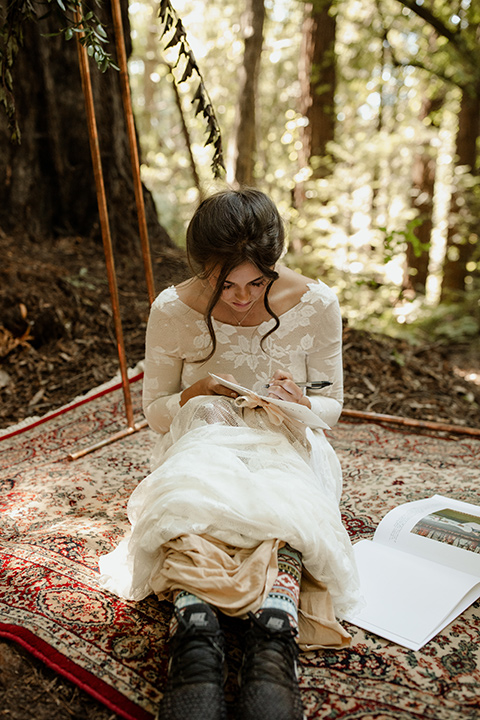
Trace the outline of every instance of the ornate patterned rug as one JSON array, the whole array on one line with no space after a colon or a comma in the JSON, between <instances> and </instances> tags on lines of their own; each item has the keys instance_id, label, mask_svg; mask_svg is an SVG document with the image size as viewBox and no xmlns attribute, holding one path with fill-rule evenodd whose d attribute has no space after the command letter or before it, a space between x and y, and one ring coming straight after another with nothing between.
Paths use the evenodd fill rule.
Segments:
<instances>
[{"instance_id":1,"label":"ornate patterned rug","mask_svg":"<svg viewBox=\"0 0 480 720\"><path fill-rule=\"evenodd\" d=\"M124 602L98 588L97 557L113 548L126 529L125 506L130 493L148 471L148 459L154 439L148 430L137 432L72 462L66 456L112 434L125 426L122 390L117 388L93 393L88 399L32 423L0 434L0 635L15 640L126 719L148 720L155 712L164 685L167 657L165 644L170 609L151 596L138 604ZM354 640L350 650L307 653L301 657L301 690L308 719L373 720L428 718L432 720L472 720L480 715L480 605L478 601L418 652L411 651L347 624ZM479 504L480 442L470 439L449 440L392 430L377 425L341 423L329 434L344 468L343 518L353 540L371 536L380 519L394 506L438 493ZM235 706L236 678L241 656L240 621L224 622L230 651L227 696L231 710ZM131 383L136 416L140 417L140 382Z\"/></svg>"}]
</instances>

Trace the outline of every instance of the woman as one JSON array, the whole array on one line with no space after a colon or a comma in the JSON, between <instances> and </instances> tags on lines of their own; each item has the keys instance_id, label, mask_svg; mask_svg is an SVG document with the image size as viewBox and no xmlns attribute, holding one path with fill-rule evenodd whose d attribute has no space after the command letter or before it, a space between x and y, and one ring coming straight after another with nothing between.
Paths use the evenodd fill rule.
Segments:
<instances>
[{"instance_id":1,"label":"woman","mask_svg":"<svg viewBox=\"0 0 480 720\"><path fill-rule=\"evenodd\" d=\"M138 600L153 592L175 604L171 627L171 657L167 687L158 712L160 720L222 720L227 717L223 694L224 646L216 611L248 619L239 704L240 720L301 720L303 713L295 670L297 632L302 648L343 647L350 643L348 634L335 618L357 602L357 578L350 544L339 515L341 475L339 463L321 428L336 424L342 408L341 320L336 296L323 282L314 282L278 264L285 245L283 225L274 203L258 190L221 191L201 203L187 229L187 253L194 277L159 294L152 307L147 329L143 409L151 428L161 435L154 452L153 471L132 494L127 509L133 532L115 551L101 560L104 585L120 595ZM219 380L219 376L275 398L308 407L316 416L315 429L238 399L238 394ZM325 390L304 392L298 383L321 380L330 383Z\"/></svg>"}]
</instances>

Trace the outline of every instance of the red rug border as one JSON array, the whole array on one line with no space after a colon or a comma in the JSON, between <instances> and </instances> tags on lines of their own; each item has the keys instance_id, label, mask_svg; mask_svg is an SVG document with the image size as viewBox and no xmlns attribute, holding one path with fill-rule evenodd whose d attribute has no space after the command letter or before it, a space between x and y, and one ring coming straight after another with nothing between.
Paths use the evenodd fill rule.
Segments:
<instances>
[{"instance_id":1,"label":"red rug border","mask_svg":"<svg viewBox=\"0 0 480 720\"><path fill-rule=\"evenodd\" d=\"M123 382L119 381L111 386L73 402L57 410L43 416L37 420L30 422L26 419L25 424L15 429L0 436L0 441L10 438L22 433L30 430L37 426L90 402L110 393L123 388ZM129 385L142 379L144 374L143 371L134 375L128 379Z\"/></svg>"},{"instance_id":2,"label":"red rug border","mask_svg":"<svg viewBox=\"0 0 480 720\"><path fill-rule=\"evenodd\" d=\"M99 701L109 709L127 720L152 720L153 715L143 709L114 688L81 667L47 643L40 639L29 630L16 625L5 623L0 623L0 636L19 644L34 656L43 662L50 668Z\"/></svg>"}]
</instances>

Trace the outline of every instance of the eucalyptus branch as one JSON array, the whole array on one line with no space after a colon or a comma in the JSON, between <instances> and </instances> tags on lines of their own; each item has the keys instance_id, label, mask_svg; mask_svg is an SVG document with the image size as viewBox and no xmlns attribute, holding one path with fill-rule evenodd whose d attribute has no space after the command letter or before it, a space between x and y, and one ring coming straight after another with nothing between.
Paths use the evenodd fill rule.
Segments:
<instances>
[{"instance_id":1,"label":"eucalyptus branch","mask_svg":"<svg viewBox=\"0 0 480 720\"><path fill-rule=\"evenodd\" d=\"M105 49L108 39L105 28L93 11L84 12L81 0L44 0L48 8L46 13L39 17L34 3L29 0L8 0L5 15L0 25L0 103L4 108L12 141L19 143L21 138L16 115L14 92L13 71L16 58L24 42L24 24L29 21L40 22L47 17L54 15L58 18L58 31L43 35L46 37L62 35L69 40L79 33L81 44L87 47L87 52L95 61L100 70L104 72L110 67L119 70L111 56Z\"/></svg>"},{"instance_id":2,"label":"eucalyptus branch","mask_svg":"<svg viewBox=\"0 0 480 720\"><path fill-rule=\"evenodd\" d=\"M205 86L204 80L193 52L190 47L182 21L177 15L169 0L161 0L158 14L163 24L161 35L163 37L173 30L173 34L167 43L165 49L171 48L179 45L177 61L174 68L177 68L182 60L186 61L182 76L178 81L172 71L173 82L179 84L186 81L195 74L200 81L191 104L198 103L195 114L196 116L202 113L207 125L206 131L208 135L205 145L213 145L214 151L212 166L214 177L219 178L225 169L223 157L221 131L212 104Z\"/></svg>"},{"instance_id":3,"label":"eucalyptus branch","mask_svg":"<svg viewBox=\"0 0 480 720\"><path fill-rule=\"evenodd\" d=\"M104 72L110 67L119 70L118 66L113 62L111 54L106 51L105 46L109 41L105 27L93 11L84 12L82 0L45 0L48 4L54 8L56 13L63 21L62 25L57 32L46 34L45 37L63 35L67 41L72 39L76 34L80 34L80 41L87 49L88 55L94 59L99 69ZM54 11L50 10L45 17Z\"/></svg>"}]
</instances>

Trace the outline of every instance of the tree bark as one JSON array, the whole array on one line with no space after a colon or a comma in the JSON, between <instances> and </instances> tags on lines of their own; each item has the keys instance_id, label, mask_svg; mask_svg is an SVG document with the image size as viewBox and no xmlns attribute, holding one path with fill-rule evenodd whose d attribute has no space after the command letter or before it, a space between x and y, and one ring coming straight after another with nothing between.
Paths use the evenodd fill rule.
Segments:
<instances>
[{"instance_id":1,"label":"tree bark","mask_svg":"<svg viewBox=\"0 0 480 720\"><path fill-rule=\"evenodd\" d=\"M314 177L323 177L330 172L325 159L328 143L334 140L335 128L334 98L336 83L335 43L336 23L335 17L329 13L332 6L332 0L316 0L305 4L305 17L303 25L301 54L299 72L301 95L300 111L309 120L303 131L303 149L301 157L304 166L308 165L312 168Z\"/></svg>"},{"instance_id":2,"label":"tree bark","mask_svg":"<svg viewBox=\"0 0 480 720\"><path fill-rule=\"evenodd\" d=\"M264 0L247 0L246 10L244 14L244 54L243 63L240 69L240 89L237 107L237 116L233 154L234 182L237 186L246 185L251 186L255 184L254 170L256 155L256 103L258 80L263 41L263 29L265 17L265 11Z\"/></svg>"},{"instance_id":3,"label":"tree bark","mask_svg":"<svg viewBox=\"0 0 480 720\"><path fill-rule=\"evenodd\" d=\"M11 144L5 116L0 112L0 227L9 232L26 232L35 239L62 234L71 234L100 236L98 213L85 110L75 40L65 41L64 36L44 37L46 33L58 32L59 19L52 15L43 20L25 24L25 42L17 57L14 72L15 95L22 140L20 145ZM127 132L124 118L119 73L111 68L103 75L91 61L91 72L97 123L113 244L127 254L139 248L139 235ZM159 223L151 194L143 189L150 237L160 248L174 245ZM108 50L115 57L115 47L110 8L108 3L97 10L97 14L106 25L110 42ZM127 11L127 0L122 0L122 10L128 55L130 51L130 30Z\"/></svg>"},{"instance_id":4,"label":"tree bark","mask_svg":"<svg viewBox=\"0 0 480 720\"><path fill-rule=\"evenodd\" d=\"M422 222L414 230L420 249L416 251L413 242L407 242L406 255L406 263L403 286L404 292L409 290L416 294L425 294L428 275L428 270L430 254L429 249L424 249L430 243L433 226L432 216L433 208L433 196L436 166L435 159L427 152L418 155L414 160L412 175L412 205L419 210L419 217Z\"/></svg>"},{"instance_id":5,"label":"tree bark","mask_svg":"<svg viewBox=\"0 0 480 720\"><path fill-rule=\"evenodd\" d=\"M463 293L466 289L467 263L473 256L478 240L478 217L472 218L468 217L469 203L465 198L465 191L457 187L452 194L450 213L450 222L447 235L446 252L443 268L443 276L441 292L441 300L445 301ZM467 166L472 174L477 175L477 144L480 128L480 91L471 92L464 90L462 97L459 115L459 124L456 144L457 166ZM471 242L471 237L475 238L475 242Z\"/></svg>"},{"instance_id":6,"label":"tree bark","mask_svg":"<svg viewBox=\"0 0 480 720\"><path fill-rule=\"evenodd\" d=\"M430 253L430 249L425 247L430 244L433 225L433 200L436 169L436 161L430 150L430 144L427 142L419 147L419 151L414 159L412 171L412 206L419 211L419 218L422 222L414 230L420 249L416 251L413 243L407 242L405 271L402 290L425 295L426 290ZM424 121L432 112L438 110L443 102L443 97L435 100L428 97L423 100L419 118L420 122Z\"/></svg>"}]
</instances>

